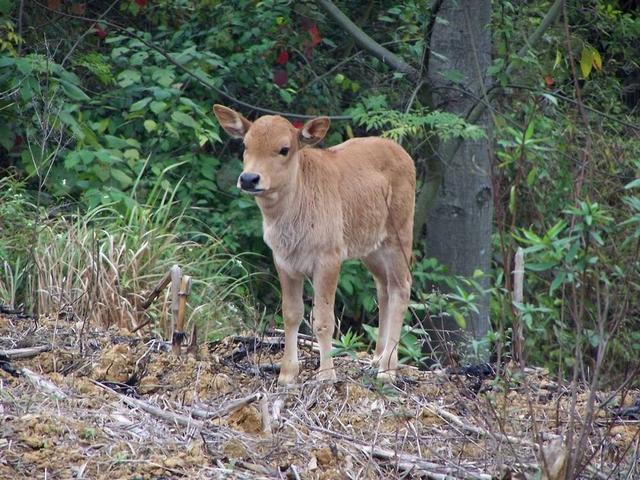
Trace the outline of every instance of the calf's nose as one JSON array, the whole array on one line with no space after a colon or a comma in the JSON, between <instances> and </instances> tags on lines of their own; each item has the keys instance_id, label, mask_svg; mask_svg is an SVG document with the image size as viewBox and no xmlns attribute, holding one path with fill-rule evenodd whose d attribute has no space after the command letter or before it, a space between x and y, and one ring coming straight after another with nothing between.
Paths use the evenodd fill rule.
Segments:
<instances>
[{"instance_id":1,"label":"calf's nose","mask_svg":"<svg viewBox=\"0 0 640 480\"><path fill-rule=\"evenodd\" d=\"M244 190L254 190L259 182L260 178L260 175L255 173L250 172L246 172L241 174L239 179L240 183L240 187Z\"/></svg>"}]
</instances>

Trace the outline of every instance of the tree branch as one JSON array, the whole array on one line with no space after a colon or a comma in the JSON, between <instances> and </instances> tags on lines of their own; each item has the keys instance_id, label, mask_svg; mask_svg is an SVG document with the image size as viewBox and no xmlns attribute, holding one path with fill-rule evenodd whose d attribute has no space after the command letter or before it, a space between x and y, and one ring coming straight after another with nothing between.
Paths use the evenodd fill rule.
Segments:
<instances>
[{"instance_id":1,"label":"tree branch","mask_svg":"<svg viewBox=\"0 0 640 480\"><path fill-rule=\"evenodd\" d=\"M415 80L419 79L420 73L417 69L402 60L401 58L385 48L368 35L354 23L330 0L318 0L318 2L336 22L341 28L351 35L360 46L374 55L374 56L390 66L397 71L406 74L410 79Z\"/></svg>"}]
</instances>

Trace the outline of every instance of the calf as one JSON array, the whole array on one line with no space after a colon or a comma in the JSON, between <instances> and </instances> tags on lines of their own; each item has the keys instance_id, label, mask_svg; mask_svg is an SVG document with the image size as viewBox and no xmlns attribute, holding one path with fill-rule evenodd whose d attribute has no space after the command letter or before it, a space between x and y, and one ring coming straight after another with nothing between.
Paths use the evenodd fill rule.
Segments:
<instances>
[{"instance_id":1,"label":"calf","mask_svg":"<svg viewBox=\"0 0 640 480\"><path fill-rule=\"evenodd\" d=\"M334 302L341 263L348 259L361 259L375 279L379 310L379 331L374 360L378 367L378 379L394 381L397 367L399 338L410 295L411 279L409 261L411 257L415 188L415 168L411 157L401 146L390 140L377 137L355 138L328 149L311 148L323 139L331 123L325 116L310 120L299 130L282 116L263 116L252 123L235 110L215 104L214 112L222 128L233 137L244 139L243 170L237 185L244 192L255 196L263 218L263 238L272 251L282 290L282 305L285 329L285 348L278 382L282 384L294 383L299 372L297 341L298 330L304 314L303 297L304 276L310 277L314 288L313 311L313 327L320 349L320 367L317 378L334 381L336 377L330 352L335 325Z\"/></svg>"}]
</instances>

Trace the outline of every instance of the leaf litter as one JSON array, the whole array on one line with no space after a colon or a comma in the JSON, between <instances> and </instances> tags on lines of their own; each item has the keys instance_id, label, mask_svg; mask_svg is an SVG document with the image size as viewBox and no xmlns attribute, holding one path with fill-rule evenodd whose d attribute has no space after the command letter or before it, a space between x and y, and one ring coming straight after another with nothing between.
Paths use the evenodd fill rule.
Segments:
<instances>
[{"instance_id":1,"label":"leaf litter","mask_svg":"<svg viewBox=\"0 0 640 480\"><path fill-rule=\"evenodd\" d=\"M335 358L339 382L328 384L313 380L318 358L311 340L301 341L301 383L287 388L276 385L283 340L277 333L258 337L248 333L201 345L196 352L177 357L170 352L170 346L150 334L115 329L101 330L62 318L30 319L6 314L0 320L0 478L94 479L219 478L292 478L332 479L353 478L559 478L567 455L563 439L569 425L571 398L569 387L554 381L544 369L504 369L499 378L482 368L424 371L404 366L396 386L377 384L368 354ZM585 478L604 478L638 474L640 434L640 392L635 390L596 393L595 419L586 442L588 465L582 469ZM589 391L582 389L576 399L577 420L586 418Z\"/></svg>"}]
</instances>

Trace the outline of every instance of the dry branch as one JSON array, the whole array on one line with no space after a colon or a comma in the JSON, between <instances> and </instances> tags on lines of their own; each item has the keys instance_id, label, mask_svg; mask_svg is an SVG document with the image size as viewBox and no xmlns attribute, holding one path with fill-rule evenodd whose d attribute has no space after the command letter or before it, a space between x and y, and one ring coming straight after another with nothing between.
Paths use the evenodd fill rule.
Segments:
<instances>
[{"instance_id":1,"label":"dry branch","mask_svg":"<svg viewBox=\"0 0 640 480\"><path fill-rule=\"evenodd\" d=\"M204 427L204 423L194 419L189 416L176 413L165 410L140 400L120 394L114 390L106 386L99 382L91 381L97 386L119 398L129 406L137 408L157 417L174 423L180 425L189 427L202 428Z\"/></svg>"},{"instance_id":2,"label":"dry branch","mask_svg":"<svg viewBox=\"0 0 640 480\"><path fill-rule=\"evenodd\" d=\"M0 350L0 356L4 355L11 360L22 359L35 357L41 353L46 352L51 350L51 345L42 345L40 346L14 349L4 350Z\"/></svg>"},{"instance_id":3,"label":"dry branch","mask_svg":"<svg viewBox=\"0 0 640 480\"><path fill-rule=\"evenodd\" d=\"M219 418L228 415L241 408L257 401L261 399L262 395L261 393L257 392L243 398L232 401L220 409L213 411L197 408L193 408L190 412L193 417L205 419L210 419Z\"/></svg>"},{"instance_id":4,"label":"dry branch","mask_svg":"<svg viewBox=\"0 0 640 480\"><path fill-rule=\"evenodd\" d=\"M171 271L168 271L162 278L158 283L140 306L141 309L147 309L151 304L158 296L168 285L171 280Z\"/></svg>"},{"instance_id":5,"label":"dry branch","mask_svg":"<svg viewBox=\"0 0 640 480\"><path fill-rule=\"evenodd\" d=\"M67 398L67 396L61 389L51 382L32 371L26 368L22 368L17 371L28 380L33 386L47 394L50 395L59 400L63 400Z\"/></svg>"}]
</instances>

